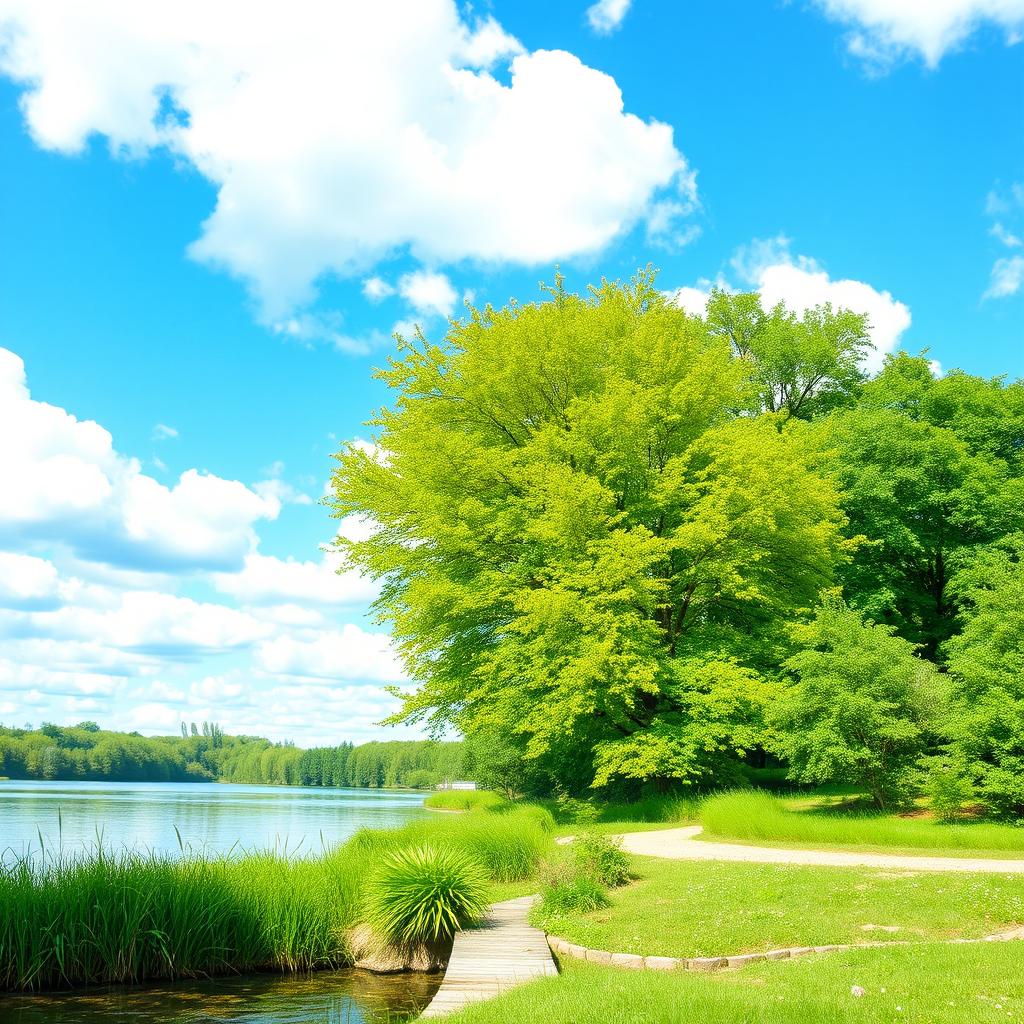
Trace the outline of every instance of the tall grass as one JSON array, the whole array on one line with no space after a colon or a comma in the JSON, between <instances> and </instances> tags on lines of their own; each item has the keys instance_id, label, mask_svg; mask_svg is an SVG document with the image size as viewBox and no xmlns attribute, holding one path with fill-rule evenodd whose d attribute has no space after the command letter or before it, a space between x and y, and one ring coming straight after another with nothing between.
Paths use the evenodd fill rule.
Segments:
<instances>
[{"instance_id":1,"label":"tall grass","mask_svg":"<svg viewBox=\"0 0 1024 1024\"><path fill-rule=\"evenodd\" d=\"M987 852L1024 853L1024 828L985 822L946 824L923 818L905 818L864 811L854 812L822 809L792 810L778 797L755 791L735 791L708 798L700 807L700 818L706 833L712 836L757 841L801 842L816 846L851 846Z\"/></svg>"},{"instance_id":2,"label":"tall grass","mask_svg":"<svg viewBox=\"0 0 1024 1024\"><path fill-rule=\"evenodd\" d=\"M456 852L479 865L491 880L506 882L529 876L552 843L550 814L536 808L522 808L499 814L473 814L413 822L400 829L361 831L344 845L314 857L294 861L274 853L249 853L235 859L210 859L188 852L179 860L127 851L112 852L98 845L87 855L44 855L0 867L0 989L42 989L90 983L130 983L152 978L176 978L265 969L295 971L351 963L345 932L365 917L368 880L386 855L426 845Z\"/></svg>"},{"instance_id":3,"label":"tall grass","mask_svg":"<svg viewBox=\"0 0 1024 1024\"><path fill-rule=\"evenodd\" d=\"M432 793L424 802L425 807L436 810L454 810L458 811L479 810L496 810L509 803L506 799L493 791L483 790L448 790Z\"/></svg>"}]
</instances>

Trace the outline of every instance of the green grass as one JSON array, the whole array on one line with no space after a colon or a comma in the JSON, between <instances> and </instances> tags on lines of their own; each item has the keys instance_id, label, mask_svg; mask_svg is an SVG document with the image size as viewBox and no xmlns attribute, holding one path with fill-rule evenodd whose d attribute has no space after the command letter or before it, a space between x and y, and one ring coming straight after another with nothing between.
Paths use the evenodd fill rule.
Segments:
<instances>
[{"instance_id":1,"label":"green grass","mask_svg":"<svg viewBox=\"0 0 1024 1024\"><path fill-rule=\"evenodd\" d=\"M700 838L735 840L766 845L792 845L878 851L885 852L927 853L956 856L1024 857L1024 828L988 822L945 824L928 818L895 816L834 807L794 809L777 796L755 791L735 791L708 798L700 807L700 819L705 831Z\"/></svg>"},{"instance_id":2,"label":"green grass","mask_svg":"<svg viewBox=\"0 0 1024 1024\"><path fill-rule=\"evenodd\" d=\"M252 853L236 859L205 859L192 854L180 860L99 850L87 857L41 858L0 867L0 989L44 989L90 983L135 982L150 978L175 978L254 970L305 970L349 963L345 931L364 918L366 883L386 855L427 844L459 853L480 865L493 886L523 885L552 846L553 819L543 809L523 807L499 814L471 814L416 821L400 829L360 831L342 846L316 857L293 861L271 853Z\"/></svg>"},{"instance_id":3,"label":"green grass","mask_svg":"<svg viewBox=\"0 0 1024 1024\"><path fill-rule=\"evenodd\" d=\"M685 957L757 952L780 947L899 940L919 940L978 937L1024 924L1024 877L1008 875L901 872L744 863L684 862L650 858L634 858L635 883L608 893L610 906L591 913L544 917L536 910L537 922L554 934L584 946L616 952ZM898 927L893 933L864 925Z\"/></svg>"},{"instance_id":4,"label":"green grass","mask_svg":"<svg viewBox=\"0 0 1024 1024\"><path fill-rule=\"evenodd\" d=\"M496 810L510 803L504 797L492 791L484 790L463 791L447 790L432 793L424 802L425 807L435 810L459 811L480 810Z\"/></svg>"},{"instance_id":5,"label":"green grass","mask_svg":"<svg viewBox=\"0 0 1024 1024\"><path fill-rule=\"evenodd\" d=\"M775 963L755 964L738 970L706 975L684 972L667 973L604 968L568 960L561 975L518 987L496 999L472 1006L447 1018L450 1024L521 1024L525 1021L564 1024L776 1024L986 1024L1019 1020L1024 1013L1024 975L1020 945L1010 943L980 946L926 946L835 953ZM853 985L866 989L859 999L850 993Z\"/></svg>"},{"instance_id":6,"label":"green grass","mask_svg":"<svg viewBox=\"0 0 1024 1024\"><path fill-rule=\"evenodd\" d=\"M631 802L604 802L595 805L596 816L584 821L577 820L552 800L538 801L554 815L559 835L573 835L582 829L608 834L659 830L674 827L697 820L699 804L695 799L673 796L658 796Z\"/></svg>"}]
</instances>

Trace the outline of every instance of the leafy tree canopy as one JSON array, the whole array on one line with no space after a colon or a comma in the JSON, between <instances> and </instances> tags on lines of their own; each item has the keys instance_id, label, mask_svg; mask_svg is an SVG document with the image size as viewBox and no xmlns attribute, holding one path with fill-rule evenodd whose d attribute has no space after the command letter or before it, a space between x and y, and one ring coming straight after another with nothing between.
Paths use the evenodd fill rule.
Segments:
<instances>
[{"instance_id":1,"label":"leafy tree canopy","mask_svg":"<svg viewBox=\"0 0 1024 1024\"><path fill-rule=\"evenodd\" d=\"M597 783L635 776L694 781L714 770L722 752L751 745L765 692L756 672L775 665L790 645L784 624L832 584L835 565L845 556L839 495L817 460L805 423L780 432L777 401L765 416L750 415L750 390L769 385L735 340L670 304L644 273L628 286L606 283L582 297L565 292L560 278L544 303L475 310L438 345L417 336L379 374L395 398L376 418L377 452L347 447L334 474L334 513L367 515L378 527L370 539L344 543L349 563L383 581L376 611L389 621L414 684L396 719L515 736L531 757L598 758ZM805 338L834 327L832 311L822 310L800 322ZM799 396L787 386L782 405L799 412ZM822 394L832 363L806 391Z\"/></svg>"}]
</instances>

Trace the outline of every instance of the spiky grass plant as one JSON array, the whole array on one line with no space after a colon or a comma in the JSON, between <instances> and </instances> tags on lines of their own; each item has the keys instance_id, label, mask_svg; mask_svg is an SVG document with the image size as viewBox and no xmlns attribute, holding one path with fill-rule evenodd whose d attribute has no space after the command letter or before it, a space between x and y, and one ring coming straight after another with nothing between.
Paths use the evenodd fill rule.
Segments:
<instances>
[{"instance_id":1,"label":"spiky grass plant","mask_svg":"<svg viewBox=\"0 0 1024 1024\"><path fill-rule=\"evenodd\" d=\"M443 941L481 916L487 905L487 874L479 863L464 853L448 848L424 846L397 851L387 857L370 883L367 894L367 915L372 928L394 944L406 946Z\"/></svg>"}]
</instances>

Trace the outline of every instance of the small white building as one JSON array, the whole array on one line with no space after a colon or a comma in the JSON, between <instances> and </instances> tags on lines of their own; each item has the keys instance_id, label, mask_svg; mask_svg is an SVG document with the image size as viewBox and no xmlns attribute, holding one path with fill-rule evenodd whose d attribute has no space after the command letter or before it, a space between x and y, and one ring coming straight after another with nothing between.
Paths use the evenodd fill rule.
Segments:
<instances>
[{"instance_id":1,"label":"small white building","mask_svg":"<svg viewBox=\"0 0 1024 1024\"><path fill-rule=\"evenodd\" d=\"M437 785L437 790L450 790L473 791L478 788L476 781L463 781L457 780L443 782Z\"/></svg>"}]
</instances>

